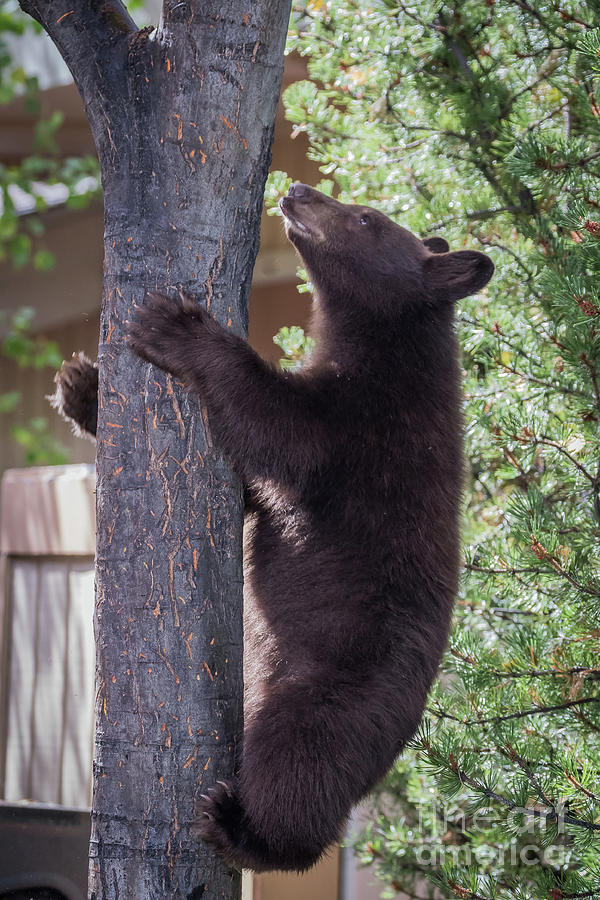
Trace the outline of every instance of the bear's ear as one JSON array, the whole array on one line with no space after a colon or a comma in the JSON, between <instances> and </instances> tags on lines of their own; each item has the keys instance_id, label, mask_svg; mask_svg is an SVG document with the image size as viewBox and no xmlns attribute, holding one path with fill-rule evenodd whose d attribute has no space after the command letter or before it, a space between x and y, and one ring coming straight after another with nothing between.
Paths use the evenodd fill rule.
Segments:
<instances>
[{"instance_id":1,"label":"bear's ear","mask_svg":"<svg viewBox=\"0 0 600 900\"><path fill-rule=\"evenodd\" d=\"M478 251L465 250L432 255L425 260L425 280L426 286L434 299L456 301L476 292L485 286L493 275L494 265L489 257Z\"/></svg>"},{"instance_id":2,"label":"bear's ear","mask_svg":"<svg viewBox=\"0 0 600 900\"><path fill-rule=\"evenodd\" d=\"M445 253L449 251L449 244L444 238L435 236L422 239L422 243L427 247L427 249L434 253Z\"/></svg>"}]
</instances>

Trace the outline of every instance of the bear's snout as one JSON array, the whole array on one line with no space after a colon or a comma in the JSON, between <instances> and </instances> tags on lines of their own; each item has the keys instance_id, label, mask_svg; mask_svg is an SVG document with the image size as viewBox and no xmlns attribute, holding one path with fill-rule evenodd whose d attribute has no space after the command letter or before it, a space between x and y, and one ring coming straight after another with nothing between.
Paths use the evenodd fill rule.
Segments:
<instances>
[{"instance_id":1,"label":"bear's snout","mask_svg":"<svg viewBox=\"0 0 600 900\"><path fill-rule=\"evenodd\" d=\"M305 184L301 183L295 183L290 186L288 193L288 197L293 197L296 199L304 198L306 199L312 190Z\"/></svg>"}]
</instances>

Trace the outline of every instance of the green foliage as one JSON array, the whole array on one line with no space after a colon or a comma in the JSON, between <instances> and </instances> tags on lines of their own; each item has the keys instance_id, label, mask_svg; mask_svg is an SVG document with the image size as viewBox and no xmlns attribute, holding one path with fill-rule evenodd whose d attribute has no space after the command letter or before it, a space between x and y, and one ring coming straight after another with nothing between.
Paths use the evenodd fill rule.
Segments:
<instances>
[{"instance_id":1,"label":"green foliage","mask_svg":"<svg viewBox=\"0 0 600 900\"><path fill-rule=\"evenodd\" d=\"M61 365L62 357L55 342L30 335L30 329L34 314L33 309L22 307L8 319L5 313L0 312L0 327L4 335L0 345L0 353L21 368L41 369L48 367L55 370ZM18 415L22 397L20 391L14 390L0 394L0 418L4 413L14 420L8 427L12 438L22 447L24 462L28 465L56 465L68 462L67 449L50 434L47 420L42 417L35 417L24 423Z\"/></svg>"},{"instance_id":2,"label":"green foliage","mask_svg":"<svg viewBox=\"0 0 600 900\"><path fill-rule=\"evenodd\" d=\"M26 425L13 425L10 430L11 436L22 447L24 454L24 461L26 465L60 465L68 462L68 452L49 432L47 419L40 417L35 417L30 419Z\"/></svg>"},{"instance_id":3,"label":"green foliage","mask_svg":"<svg viewBox=\"0 0 600 900\"><path fill-rule=\"evenodd\" d=\"M0 164L0 261L10 260L17 269L31 263L38 269L47 270L54 266L53 254L43 245L44 227L42 214L49 208L43 192L43 186L62 184L65 189L65 201L68 206L77 208L85 205L101 191L97 159L91 156L63 158L60 150L59 131L63 121L63 113L55 109L47 119L36 119L40 112L39 94L37 78L29 74L13 58L9 39L39 33L39 27L31 18L20 11L12 0L0 0L0 105L5 105L20 97L24 98L25 108L31 117L33 134L30 152L17 164ZM24 213L15 199L28 197L32 211Z\"/></svg>"},{"instance_id":4,"label":"green foliage","mask_svg":"<svg viewBox=\"0 0 600 900\"><path fill-rule=\"evenodd\" d=\"M272 170L268 176L265 188L264 201L268 216L278 214L278 210L277 203L280 197L286 194L292 183L292 179L285 173L278 170Z\"/></svg>"},{"instance_id":5,"label":"green foliage","mask_svg":"<svg viewBox=\"0 0 600 900\"><path fill-rule=\"evenodd\" d=\"M35 311L27 307L22 307L14 313L8 325L8 329L1 346L3 355L14 360L21 367L31 367L38 369L48 366L55 369L61 367L62 357L56 343L43 338L33 337L29 334ZM0 316L0 324L5 325L6 316L3 312Z\"/></svg>"},{"instance_id":6,"label":"green foliage","mask_svg":"<svg viewBox=\"0 0 600 900\"><path fill-rule=\"evenodd\" d=\"M274 343L280 347L284 353L284 357L280 360L280 364L283 369L293 370L299 368L306 356L310 353L314 346L314 341L310 336L306 335L303 329L298 326L287 326L280 329L273 339Z\"/></svg>"},{"instance_id":7,"label":"green foliage","mask_svg":"<svg viewBox=\"0 0 600 900\"><path fill-rule=\"evenodd\" d=\"M297 0L288 47L305 56L311 80L292 85L285 93L287 116L310 140L310 154L343 201L371 203L420 235L444 234L453 248L473 247L490 253L497 267L493 281L480 295L461 301L457 319L463 351L467 456L470 468L465 486L464 573L449 648L421 730L373 801L372 824L355 845L362 863L374 865L385 895L439 896L478 900L514 898L549 900L600 895L600 663L600 200L597 187L600 174L600 7L576 1L543 5L511 0L471 0L458 4L430 0L408 5L398 0ZM284 172L274 177L271 200L288 187Z\"/></svg>"}]
</instances>

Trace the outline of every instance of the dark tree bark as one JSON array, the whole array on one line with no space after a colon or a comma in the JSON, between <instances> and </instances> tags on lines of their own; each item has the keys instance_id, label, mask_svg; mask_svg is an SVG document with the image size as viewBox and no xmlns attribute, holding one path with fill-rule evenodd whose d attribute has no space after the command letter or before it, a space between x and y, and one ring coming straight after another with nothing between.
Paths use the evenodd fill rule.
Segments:
<instances>
[{"instance_id":1,"label":"dark tree bark","mask_svg":"<svg viewBox=\"0 0 600 900\"><path fill-rule=\"evenodd\" d=\"M100 158L105 202L105 277L99 353L96 622L97 656L97 703L89 890L92 899L238 898L240 881L194 835L195 801L216 779L231 776L242 727L241 488L213 442L202 409L169 377L136 359L123 341L123 326L149 288L175 292L179 287L199 297L222 324L241 334L246 333L249 284L258 243L259 220L283 65L283 48L291 1L166 0L158 31L138 30L118 0L21 0L21 7L40 22L58 46L83 97Z\"/></svg>"}]
</instances>

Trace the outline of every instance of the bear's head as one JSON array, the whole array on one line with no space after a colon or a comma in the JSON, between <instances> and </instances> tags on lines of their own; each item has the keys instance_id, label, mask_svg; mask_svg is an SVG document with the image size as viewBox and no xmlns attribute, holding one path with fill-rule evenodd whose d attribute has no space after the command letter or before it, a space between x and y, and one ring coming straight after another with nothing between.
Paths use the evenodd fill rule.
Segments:
<instances>
[{"instance_id":1,"label":"bear's head","mask_svg":"<svg viewBox=\"0 0 600 900\"><path fill-rule=\"evenodd\" d=\"M468 250L449 252L447 241L438 237L421 240L378 211L369 207L341 203L304 184L293 184L279 205L284 217L287 236L302 258L319 300L325 304L339 302L342 298L353 300L374 310L396 316L400 310L422 305L433 306L446 305L476 292L487 284L493 273L493 263L484 253Z\"/></svg>"}]
</instances>

